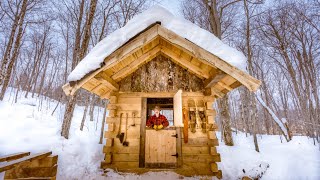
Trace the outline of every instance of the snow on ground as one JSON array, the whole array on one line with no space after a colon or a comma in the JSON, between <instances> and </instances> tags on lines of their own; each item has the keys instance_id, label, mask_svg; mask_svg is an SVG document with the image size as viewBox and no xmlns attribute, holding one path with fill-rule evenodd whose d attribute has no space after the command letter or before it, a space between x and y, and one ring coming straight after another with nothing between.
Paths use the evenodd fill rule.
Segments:
<instances>
[{"instance_id":1,"label":"snow on ground","mask_svg":"<svg viewBox=\"0 0 320 180\"><path fill-rule=\"evenodd\" d=\"M38 111L40 103L38 98L20 98L16 104L12 103L12 97L6 96L5 100L0 102L0 156L17 152L30 151L33 153L47 151L53 151L53 154L59 154L58 165L59 179L67 179L85 177L90 177L92 173L95 175L99 173L99 169L97 168L103 158L102 149L102 145L98 144L99 140L102 115L103 111L101 108L99 113L95 107L95 114L100 114L99 121L89 121L89 115L87 117L83 133L79 129L83 113L84 107L76 107L72 124L69 140L63 139L60 135L64 106L59 106L53 116L50 116L57 103L56 101L51 101L47 103L46 100L43 101L42 110Z\"/></svg>"},{"instance_id":2,"label":"snow on ground","mask_svg":"<svg viewBox=\"0 0 320 180\"><path fill-rule=\"evenodd\" d=\"M240 52L224 43L211 33L184 19L179 17L176 17L166 9L161 6L157 5L147 10L142 13L135 16L123 27L115 31L102 40L88 53L84 59L80 61L76 68L72 71L68 77L68 81L75 81L80 79L90 72L99 68L106 57L124 44L129 40L151 25L157 22L161 22L161 25L184 38L185 38L225 61L238 68L246 71L246 57ZM106 65L112 64L112 61L107 61Z\"/></svg>"},{"instance_id":3,"label":"snow on ground","mask_svg":"<svg viewBox=\"0 0 320 180\"><path fill-rule=\"evenodd\" d=\"M95 113L100 115L91 123L88 116L83 133L79 128L82 116L84 107L76 107L71 129L70 132L70 139L66 140L60 136L61 121L63 113L64 107L60 105L53 116L50 116L57 102L52 100L43 102L41 109L39 98L19 98L17 103L12 103L13 96L6 96L5 100L0 102L0 156L16 152L29 151L33 153L50 150L59 155L58 166L58 179L148 179L158 180L167 179L181 179L182 177L172 172L152 172L141 175L127 174L123 174L112 171L108 172L107 177L102 177L99 169L99 165L103 158L102 149L102 145L98 144L100 133L100 128L103 109L96 108ZM260 153L255 152L252 137L245 137L245 134L240 133L234 137L235 146L231 147L226 146L221 142L218 151L221 155L222 162L218 163L219 167L223 172L224 179L238 179L244 175L243 168L249 174L263 168L267 169L262 178L266 180L273 179L301 179L316 180L320 179L320 154L319 147L313 145L312 140L303 136L297 137L296 135L290 143L285 142L281 143L279 136L270 136L265 135L259 136ZM200 179L200 177L189 177L184 179ZM2 172L0 179L4 176ZM220 133L217 134L220 139ZM265 167L269 164L269 168ZM262 164L261 168L258 166Z\"/></svg>"},{"instance_id":4,"label":"snow on ground","mask_svg":"<svg viewBox=\"0 0 320 180\"><path fill-rule=\"evenodd\" d=\"M292 142L291 140L288 144L282 136L283 142L282 144L278 135L258 135L258 138L260 153L256 152L253 142L253 136L246 137L244 133L240 133L234 137L235 146L232 147L226 146L221 143L217 150L221 155L222 163L217 164L221 168L223 173L224 179L236 179L236 177L242 177L243 173L241 169L245 169L246 172L258 167L261 164L269 164L269 167L261 178L266 180L273 179L285 180L283 179L297 180L305 179L312 180L320 180L320 157L319 144L316 146L313 145L313 141L304 136L294 136ZM217 133L219 140L221 135Z\"/></svg>"}]
</instances>

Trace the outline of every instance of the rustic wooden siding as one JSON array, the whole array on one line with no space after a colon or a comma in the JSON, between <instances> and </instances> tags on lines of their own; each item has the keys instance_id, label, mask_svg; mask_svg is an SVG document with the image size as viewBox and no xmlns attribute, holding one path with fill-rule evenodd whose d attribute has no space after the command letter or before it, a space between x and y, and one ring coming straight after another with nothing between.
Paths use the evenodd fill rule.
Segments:
<instances>
[{"instance_id":1,"label":"rustic wooden siding","mask_svg":"<svg viewBox=\"0 0 320 180\"><path fill-rule=\"evenodd\" d=\"M139 168L139 159L140 137L141 111L141 97L128 97L110 96L110 103L107 107L109 111L109 114L106 120L107 125L108 123L108 128L104 135L107 141L107 142L103 149L105 156L104 160L101 164L101 168L124 168L122 169L131 168ZM120 115L122 112L121 127L121 132L125 132L126 124L125 126L127 113L128 114L127 137L126 141L129 142L129 146L124 146L117 137L118 132L120 123ZM132 125L135 124L135 126Z\"/></svg>"},{"instance_id":2,"label":"rustic wooden siding","mask_svg":"<svg viewBox=\"0 0 320 180\"><path fill-rule=\"evenodd\" d=\"M111 97L108 107L109 111L109 117L107 117L106 122L108 125L108 129L105 133L105 138L107 138L107 142L103 149L105 154L105 158L101 165L102 168L117 168L118 170L139 169L140 134L141 114L141 98L146 97L173 97L174 93L166 93L162 92L154 93L141 93L121 93ZM183 92L182 99L183 108L191 109L188 105L188 101L192 100L195 101L198 109L202 109L205 113L207 123L211 125L211 129L203 133L201 128L197 128L195 132L191 132L190 127L188 131L188 143L184 143L184 139L183 130L181 130L181 136L180 136L182 143L181 150L182 148L181 158L183 163L181 167L174 170L178 173L189 176L200 175L210 175L221 176L221 172L218 168L217 163L221 161L221 157L216 148L219 144L218 140L215 133L217 126L214 120L216 113L212 105L215 100L215 98L211 96L205 96L201 93L197 92ZM130 126L128 130L128 135L127 140L129 144L128 148L122 145L116 136L118 132L120 113L123 113L122 124L122 131L124 130L126 113L129 115L128 121L128 125L133 124L133 119L132 112L135 112L135 127Z\"/></svg>"},{"instance_id":3,"label":"rustic wooden siding","mask_svg":"<svg viewBox=\"0 0 320 180\"><path fill-rule=\"evenodd\" d=\"M220 176L221 172L218 168L216 162L221 162L220 154L217 153L216 146L220 145L216 136L215 131L218 130L214 119L216 114L212 106L215 99L211 97L201 96L183 96L183 108L190 109L187 102L191 100L195 101L196 109L201 109L205 112L207 124L210 124L211 129L206 132L202 132L202 128L196 128L196 132L191 132L190 127L188 130L188 141L186 144L184 141L184 135L182 132L182 157L183 165L182 169L176 171L179 173L190 176L197 175L211 175Z\"/></svg>"},{"instance_id":4,"label":"rustic wooden siding","mask_svg":"<svg viewBox=\"0 0 320 180\"><path fill-rule=\"evenodd\" d=\"M136 71L122 80L118 83L120 87L120 91L125 92L175 92L179 89L190 92L190 91L195 92L204 90L203 80L191 73L185 69L174 63L169 59L161 55L159 55L151 61L146 64L142 66Z\"/></svg>"}]
</instances>

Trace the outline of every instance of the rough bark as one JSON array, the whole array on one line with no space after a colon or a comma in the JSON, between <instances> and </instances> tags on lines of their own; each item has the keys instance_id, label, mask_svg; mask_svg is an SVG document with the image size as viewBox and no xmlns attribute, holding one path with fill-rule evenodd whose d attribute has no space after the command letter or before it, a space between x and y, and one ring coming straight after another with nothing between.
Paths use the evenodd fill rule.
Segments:
<instances>
[{"instance_id":1,"label":"rough bark","mask_svg":"<svg viewBox=\"0 0 320 180\"><path fill-rule=\"evenodd\" d=\"M108 102L107 102L105 103L104 104L104 112L102 120L101 131L100 135L99 144L102 144L103 142L104 129L106 118L107 106Z\"/></svg>"},{"instance_id":2,"label":"rough bark","mask_svg":"<svg viewBox=\"0 0 320 180\"><path fill-rule=\"evenodd\" d=\"M69 98L67 104L66 102L66 107L64 115L64 119L62 125L61 136L65 137L67 140L69 137L69 133L71 125L71 123L75 106L77 98L78 91L77 93L76 91L75 95L74 95Z\"/></svg>"},{"instance_id":3,"label":"rough bark","mask_svg":"<svg viewBox=\"0 0 320 180\"><path fill-rule=\"evenodd\" d=\"M89 112L90 120L90 121L94 121L94 111L96 98L93 96L92 98L92 102L91 103Z\"/></svg>"},{"instance_id":4,"label":"rough bark","mask_svg":"<svg viewBox=\"0 0 320 180\"><path fill-rule=\"evenodd\" d=\"M229 146L233 146L234 145L232 135L231 124L230 119L229 104L228 106L229 100L227 95L226 97L218 100L220 105L223 107L220 111L220 119L221 119L223 135L224 143Z\"/></svg>"},{"instance_id":5,"label":"rough bark","mask_svg":"<svg viewBox=\"0 0 320 180\"><path fill-rule=\"evenodd\" d=\"M249 8L247 2L247 0L243 0L244 4L244 8L246 19L246 51L247 49L246 55L247 53L248 67L249 73L252 77L253 76L254 70L253 63L253 59L251 43L251 38L250 19ZM251 92L249 92L246 88L245 92L249 97L250 109L247 110L250 111L250 120L253 126L253 137L255 148L256 151L259 152L259 148L257 138L257 110L255 98L253 93Z\"/></svg>"},{"instance_id":6,"label":"rough bark","mask_svg":"<svg viewBox=\"0 0 320 180\"><path fill-rule=\"evenodd\" d=\"M95 13L97 0L91 0L90 5L90 10L86 19L86 23L84 33L84 37L82 41L81 50L79 53L79 49L74 49L73 60L72 62L74 68L75 64L76 65L79 60L83 59L84 56L88 48L88 46L90 38L91 27L94 16ZM62 128L61 135L67 139L68 139L73 113L75 107L76 99L77 92L74 96L70 97L69 97L64 116ZM78 27L77 32L80 30L81 26L82 19L78 18ZM75 41L75 45L77 46L76 42L77 43L79 43L81 38L80 36L77 36ZM81 7L80 12L83 12L84 1L82 0L80 7ZM80 14L79 17L82 17L82 14Z\"/></svg>"},{"instance_id":7,"label":"rough bark","mask_svg":"<svg viewBox=\"0 0 320 180\"><path fill-rule=\"evenodd\" d=\"M179 89L183 89L185 91L194 91L192 92L200 91L204 89L203 81L199 78L178 65L174 63L169 59L163 56L157 56L156 58L141 67L136 71L119 82L120 91L141 92L175 92ZM159 77L162 79L159 82Z\"/></svg>"},{"instance_id":8,"label":"rough bark","mask_svg":"<svg viewBox=\"0 0 320 180\"><path fill-rule=\"evenodd\" d=\"M89 104L88 104L90 97L91 96L87 96L85 103L86 105L84 110L82 119L80 127L80 130L83 131L83 129L86 117Z\"/></svg>"},{"instance_id":9,"label":"rough bark","mask_svg":"<svg viewBox=\"0 0 320 180\"><path fill-rule=\"evenodd\" d=\"M11 54L12 47L14 42L16 31L20 21L22 12L25 11L25 10L27 6L27 0L24 0L22 4L20 12L19 13L19 8L17 8L11 29L11 31L8 43L7 44L3 57L0 70L0 84L1 86L6 75L7 64L9 61Z\"/></svg>"},{"instance_id":10,"label":"rough bark","mask_svg":"<svg viewBox=\"0 0 320 180\"><path fill-rule=\"evenodd\" d=\"M19 21L17 37L16 38L13 51L13 54L8 65L5 76L3 81L3 85L0 94L0 100L3 100L7 87L8 87L14 65L18 57L20 48L20 45L24 29L23 26L25 16L27 8L27 0L24 0L21 9L21 13Z\"/></svg>"}]
</instances>

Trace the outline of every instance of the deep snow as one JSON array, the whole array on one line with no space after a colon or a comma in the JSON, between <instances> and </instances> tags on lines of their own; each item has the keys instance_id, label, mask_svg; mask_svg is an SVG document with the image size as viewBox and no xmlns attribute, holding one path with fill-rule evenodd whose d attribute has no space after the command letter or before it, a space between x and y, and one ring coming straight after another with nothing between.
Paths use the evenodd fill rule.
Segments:
<instances>
[{"instance_id":1,"label":"deep snow","mask_svg":"<svg viewBox=\"0 0 320 180\"><path fill-rule=\"evenodd\" d=\"M99 68L104 59L113 52L124 44L133 37L151 25L157 22L161 22L161 26L162 26L185 38L225 61L238 68L245 71L246 67L246 57L240 52L224 43L211 33L184 19L179 17L176 17L162 6L157 5L135 16L123 27L115 31L99 42L74 69L68 76L68 81L74 81L79 80L88 73ZM113 62L106 62L107 65Z\"/></svg>"},{"instance_id":2,"label":"deep snow","mask_svg":"<svg viewBox=\"0 0 320 180\"><path fill-rule=\"evenodd\" d=\"M84 107L76 107L70 133L70 139L66 140L60 137L60 131L61 123L64 107L60 105L53 116L50 116L57 102L51 100L43 103L41 111L39 111L39 98L19 98L17 103L12 103L12 97L6 96L4 101L0 101L0 156L16 152L29 151L33 153L37 152L50 150L59 155L58 167L58 179L167 179L178 179L183 177L171 172L152 172L141 175L127 174L120 174L110 170L106 177L101 177L102 171L98 168L101 160L103 160L102 145L98 144L99 139L102 114L103 110L96 108L95 113L100 115L92 123L88 116L83 133L79 129L80 123ZM301 179L316 180L320 179L320 154L319 147L313 145L312 140L302 136L298 137L294 136L292 141L288 143L283 139L283 143L280 142L280 137L263 135L258 137L260 149L260 153L255 152L252 137L245 137L244 132L234 136L235 146L231 147L226 146L221 142L218 151L221 155L222 162L217 164L222 171L224 179L238 179L244 175L243 168L248 173L253 173L258 169L260 164L269 166L262 178L266 180L273 179ZM187 179L199 179L199 177L184 178ZM217 132L218 136L220 140L220 133ZM3 175L0 174L0 180Z\"/></svg>"}]
</instances>

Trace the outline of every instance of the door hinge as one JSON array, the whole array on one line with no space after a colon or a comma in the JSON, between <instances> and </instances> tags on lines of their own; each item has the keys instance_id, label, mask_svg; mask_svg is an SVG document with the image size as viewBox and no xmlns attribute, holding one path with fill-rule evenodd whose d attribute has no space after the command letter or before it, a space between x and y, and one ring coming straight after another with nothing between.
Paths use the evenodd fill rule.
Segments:
<instances>
[{"instance_id":1,"label":"door hinge","mask_svg":"<svg viewBox=\"0 0 320 180\"><path fill-rule=\"evenodd\" d=\"M175 137L178 138L178 134L174 134L176 135L171 135L171 137Z\"/></svg>"},{"instance_id":2,"label":"door hinge","mask_svg":"<svg viewBox=\"0 0 320 180\"><path fill-rule=\"evenodd\" d=\"M178 154L178 153L175 154L170 156L176 156L177 159L179 155Z\"/></svg>"}]
</instances>

